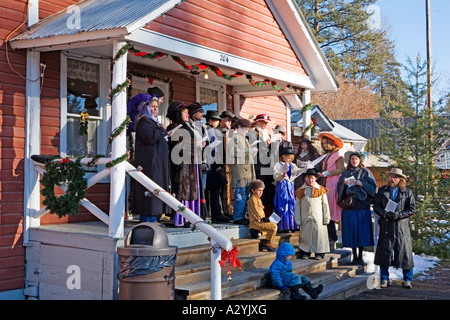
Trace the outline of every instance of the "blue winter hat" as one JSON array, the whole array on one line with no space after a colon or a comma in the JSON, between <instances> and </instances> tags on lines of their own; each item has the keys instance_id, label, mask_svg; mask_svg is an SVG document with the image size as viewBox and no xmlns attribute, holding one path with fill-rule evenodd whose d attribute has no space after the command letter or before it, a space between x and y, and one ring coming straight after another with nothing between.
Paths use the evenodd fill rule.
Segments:
<instances>
[{"instance_id":1,"label":"blue winter hat","mask_svg":"<svg viewBox=\"0 0 450 320\"><path fill-rule=\"evenodd\" d=\"M295 254L295 250L291 243L285 242L283 242L279 247L276 254L277 258L279 258L283 259L288 256L293 255Z\"/></svg>"}]
</instances>

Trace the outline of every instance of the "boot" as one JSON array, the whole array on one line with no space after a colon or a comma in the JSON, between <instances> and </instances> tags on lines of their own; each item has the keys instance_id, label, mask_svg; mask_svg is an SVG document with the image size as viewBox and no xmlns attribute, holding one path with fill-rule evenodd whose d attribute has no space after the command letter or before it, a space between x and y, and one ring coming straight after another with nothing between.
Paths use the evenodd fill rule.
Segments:
<instances>
[{"instance_id":1,"label":"boot","mask_svg":"<svg viewBox=\"0 0 450 320\"><path fill-rule=\"evenodd\" d=\"M270 242L270 241L262 239L260 243L259 250L262 251L274 252L275 250Z\"/></svg>"},{"instance_id":2,"label":"boot","mask_svg":"<svg viewBox=\"0 0 450 320\"><path fill-rule=\"evenodd\" d=\"M320 293L321 293L323 289L323 286L324 285L320 284L315 288L313 288L310 282L307 282L302 288L311 298L312 299L317 299Z\"/></svg>"},{"instance_id":3,"label":"boot","mask_svg":"<svg viewBox=\"0 0 450 320\"><path fill-rule=\"evenodd\" d=\"M298 285L294 285L296 286L289 287L290 291L290 299L293 300L305 300L308 298L299 293L299 290L300 286Z\"/></svg>"}]
</instances>

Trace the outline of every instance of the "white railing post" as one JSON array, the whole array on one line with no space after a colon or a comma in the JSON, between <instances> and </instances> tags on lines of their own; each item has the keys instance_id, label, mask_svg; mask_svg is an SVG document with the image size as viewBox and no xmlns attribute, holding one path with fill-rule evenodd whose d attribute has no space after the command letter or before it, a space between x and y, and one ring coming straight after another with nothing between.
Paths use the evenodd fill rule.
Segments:
<instances>
[{"instance_id":1,"label":"white railing post","mask_svg":"<svg viewBox=\"0 0 450 320\"><path fill-rule=\"evenodd\" d=\"M222 300L221 293L221 271L219 262L221 255L221 249L217 242L210 238L211 250L211 300Z\"/></svg>"},{"instance_id":2,"label":"white railing post","mask_svg":"<svg viewBox=\"0 0 450 320\"><path fill-rule=\"evenodd\" d=\"M125 171L123 163L115 164L111 169L110 178L110 183L109 230L108 235L112 238L119 238L124 236L124 224L125 200ZM112 119L111 121L112 131L118 128L126 118L127 114L126 89L115 95L112 100ZM121 85L126 81L127 71L127 51L114 63L112 74L112 88L114 89ZM126 143L126 134L124 133L115 138L112 142L111 149L111 160L119 158L127 152ZM127 42L114 40L113 45L113 58L117 53Z\"/></svg>"}]
</instances>

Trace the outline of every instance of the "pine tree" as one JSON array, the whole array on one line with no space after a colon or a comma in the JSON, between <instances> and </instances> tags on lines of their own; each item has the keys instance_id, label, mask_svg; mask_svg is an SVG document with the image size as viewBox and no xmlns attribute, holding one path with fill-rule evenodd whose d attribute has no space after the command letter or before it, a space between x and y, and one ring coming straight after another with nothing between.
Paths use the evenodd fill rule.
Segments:
<instances>
[{"instance_id":1,"label":"pine tree","mask_svg":"<svg viewBox=\"0 0 450 320\"><path fill-rule=\"evenodd\" d=\"M450 131L449 118L443 101L434 102L435 110L430 110L426 104L427 85L426 80L426 62L422 62L420 55L414 65L409 58L406 69L408 76L407 84L409 103L405 105L391 103L382 113L385 125L381 128L384 143L383 154L388 156L394 162L394 166L401 168L409 178L408 186L413 192L416 202L416 210L412 220L412 228L413 248L414 252L431 254L446 258L450 257L450 208L448 202L450 198L450 184L435 164L439 159L439 153L447 144ZM433 140L429 138L433 131Z\"/></svg>"}]
</instances>

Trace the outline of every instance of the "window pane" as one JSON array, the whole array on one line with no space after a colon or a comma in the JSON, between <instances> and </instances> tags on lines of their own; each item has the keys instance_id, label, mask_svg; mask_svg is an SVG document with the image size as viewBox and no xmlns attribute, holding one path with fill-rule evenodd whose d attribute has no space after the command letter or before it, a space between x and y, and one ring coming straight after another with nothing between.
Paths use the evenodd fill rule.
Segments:
<instances>
[{"instance_id":1,"label":"window pane","mask_svg":"<svg viewBox=\"0 0 450 320\"><path fill-rule=\"evenodd\" d=\"M219 97L218 99L219 94L218 90L211 89L203 87L200 87L200 104L204 106L205 105L210 105L215 104L216 109L215 109L217 112L217 107L219 99Z\"/></svg>"},{"instance_id":2,"label":"window pane","mask_svg":"<svg viewBox=\"0 0 450 320\"><path fill-rule=\"evenodd\" d=\"M90 120L88 123L88 134L80 135L80 118L68 117L67 120L67 155L76 156L86 156L91 157L97 155L97 127L98 121L94 120ZM96 166L90 168L84 167L85 170L92 171L96 171Z\"/></svg>"},{"instance_id":3,"label":"window pane","mask_svg":"<svg viewBox=\"0 0 450 320\"><path fill-rule=\"evenodd\" d=\"M77 114L81 112L88 112L90 116L100 116L99 103L99 73L100 65L78 60L67 58L67 94L68 108L67 112Z\"/></svg>"}]
</instances>

